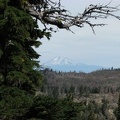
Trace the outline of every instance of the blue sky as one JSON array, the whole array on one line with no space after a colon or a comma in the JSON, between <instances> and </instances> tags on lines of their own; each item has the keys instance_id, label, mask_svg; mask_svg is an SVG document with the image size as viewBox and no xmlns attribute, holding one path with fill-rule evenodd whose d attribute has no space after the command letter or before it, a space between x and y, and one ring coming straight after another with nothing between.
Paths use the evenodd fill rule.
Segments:
<instances>
[{"instance_id":1,"label":"blue sky","mask_svg":"<svg viewBox=\"0 0 120 120\"><path fill-rule=\"evenodd\" d=\"M41 39L42 45L37 49L36 49L39 54L41 54L41 56L39 59L41 63L42 64L57 56L66 57L67 57L73 61L78 63L83 63L91 65L98 65L108 67L120 68L120 21L114 18L110 17L106 20L96 20L96 22L105 23L109 24L103 27L96 27L95 29L96 35L94 34L93 33L90 27L86 25L85 26L84 28L79 28L73 27L72 30L73 30L75 34L74 34L69 31L64 30L60 30L56 33L52 33L51 41L46 39L47 38ZM98 3L105 4L105 5L111 1L109 0L69 0L69 4L67 0L61 0L64 7L73 13L73 14L82 13L86 7L90 4L100 4ZM119 0L112 0L111 5L112 6L117 6L120 2ZM119 13L115 13L120 16L120 12Z\"/></svg>"}]
</instances>

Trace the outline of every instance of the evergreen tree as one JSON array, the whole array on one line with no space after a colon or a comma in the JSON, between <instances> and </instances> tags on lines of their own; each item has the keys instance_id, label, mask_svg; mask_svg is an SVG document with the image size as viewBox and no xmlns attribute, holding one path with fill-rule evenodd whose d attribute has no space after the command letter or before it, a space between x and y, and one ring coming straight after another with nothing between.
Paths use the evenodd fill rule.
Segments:
<instances>
[{"instance_id":1,"label":"evergreen tree","mask_svg":"<svg viewBox=\"0 0 120 120\"><path fill-rule=\"evenodd\" d=\"M59 100L58 99L54 99L53 97L48 96L44 96L40 95L42 96L38 96L34 98L34 102L32 106L29 111L28 111L24 117L24 118L28 119L32 118L42 120L57 120L57 119L56 117L59 110L59 108L58 104Z\"/></svg>"},{"instance_id":2,"label":"evergreen tree","mask_svg":"<svg viewBox=\"0 0 120 120\"><path fill-rule=\"evenodd\" d=\"M120 120L120 93L119 95L118 102L118 106L116 112L116 114L117 120Z\"/></svg>"},{"instance_id":3,"label":"evergreen tree","mask_svg":"<svg viewBox=\"0 0 120 120\"><path fill-rule=\"evenodd\" d=\"M42 38L45 34L48 38L50 34L40 30L38 27L36 19L34 19L21 7L22 5L22 0L0 0L0 119L5 120L15 119L20 116L24 115L31 105L33 100L32 99L35 94L35 93L39 88L41 84L42 80L42 76L41 76L40 72L35 70L36 67L40 67L36 59L38 59L39 55L33 48L34 47L39 47L40 44L41 46L41 42L36 39L41 38Z\"/></svg>"},{"instance_id":4,"label":"evergreen tree","mask_svg":"<svg viewBox=\"0 0 120 120\"><path fill-rule=\"evenodd\" d=\"M3 120L20 120L24 117L21 117L28 111L29 111L30 106L32 106L33 102L33 101L32 97L28 96L26 92L16 87L0 87L0 119Z\"/></svg>"},{"instance_id":5,"label":"evergreen tree","mask_svg":"<svg viewBox=\"0 0 120 120\"><path fill-rule=\"evenodd\" d=\"M34 51L33 46L38 47L41 43L38 41L37 40L38 37L42 37L42 31L39 30L37 24L37 22L29 15L24 11L19 9L12 5L11 1L8 2L8 0L5 0L0 3L2 7L2 10L0 14L0 61L0 71L2 79L1 82L2 85L11 86L17 87L23 90L25 90L31 92L35 90L37 85L38 86L39 86L41 81L39 80L41 79L40 75L37 71L33 69L34 67L38 66L38 62L34 61L40 56Z\"/></svg>"},{"instance_id":6,"label":"evergreen tree","mask_svg":"<svg viewBox=\"0 0 120 120\"><path fill-rule=\"evenodd\" d=\"M73 98L72 94L68 94L70 95L67 95L65 99L60 100L58 104L59 111L57 113L57 118L56 116L57 119L55 120L76 120L77 119L78 109L78 105L76 108L76 104L73 102Z\"/></svg>"}]
</instances>

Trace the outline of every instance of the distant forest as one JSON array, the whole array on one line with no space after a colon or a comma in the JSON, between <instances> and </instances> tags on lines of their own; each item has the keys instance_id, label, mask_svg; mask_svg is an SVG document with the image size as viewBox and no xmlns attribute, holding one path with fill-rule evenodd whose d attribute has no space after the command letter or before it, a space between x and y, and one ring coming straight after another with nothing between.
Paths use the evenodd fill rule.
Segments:
<instances>
[{"instance_id":1,"label":"distant forest","mask_svg":"<svg viewBox=\"0 0 120 120\"><path fill-rule=\"evenodd\" d=\"M111 93L109 94L114 94L118 92L120 92L120 69L106 69L95 71L90 73L86 73L80 72L81 73L71 72L58 72L48 69L46 69L42 71L42 73L44 77L44 83L41 89L41 92L48 94L53 94L53 93L58 95L58 97L65 95L63 94L73 93L75 97L83 96L91 94L106 94Z\"/></svg>"},{"instance_id":2,"label":"distant forest","mask_svg":"<svg viewBox=\"0 0 120 120\"><path fill-rule=\"evenodd\" d=\"M106 110L107 112L103 114L107 114L100 120L115 120L115 111L117 107L118 102L118 98L120 90L120 69L116 69L110 68L112 69L106 69L95 71L90 73L86 73L80 72L81 73L71 72L58 72L54 71L51 69L46 69L42 71L41 70L43 77L44 75L44 83L39 92L39 94L43 94L51 96L55 98L63 98L67 96L72 95L74 101L77 102L84 102L88 104L90 104L94 103L94 105L96 104L100 107L101 107L101 115L102 113L102 109L104 109L104 113ZM112 118L103 118L106 116L112 116ZM102 108L103 106L106 108ZM93 106L93 107L94 108L96 106Z\"/></svg>"}]
</instances>

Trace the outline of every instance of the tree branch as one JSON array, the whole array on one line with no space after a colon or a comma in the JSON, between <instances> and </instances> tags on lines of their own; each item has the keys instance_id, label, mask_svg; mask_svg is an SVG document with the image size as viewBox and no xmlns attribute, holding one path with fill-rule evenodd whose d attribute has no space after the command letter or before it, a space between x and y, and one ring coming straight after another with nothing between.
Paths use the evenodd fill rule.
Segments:
<instances>
[{"instance_id":1,"label":"tree branch","mask_svg":"<svg viewBox=\"0 0 120 120\"><path fill-rule=\"evenodd\" d=\"M98 26L102 26L106 25L102 23L98 24L94 24L90 21L87 20L91 18L93 19L104 18L106 19L109 15L110 16L114 17L120 20L120 16L115 15L114 13L117 11L119 11L119 6L114 7L110 7L109 5L110 3L106 5L92 5L92 4L87 7L81 15L80 13L76 16L69 15L71 14L61 6L60 0L59 1L58 3L54 2L50 0L41 0L39 3L39 0L36 0L37 2L34 1L34 3L27 2L25 8L29 14L37 19L39 19L44 26L46 27L46 24L49 24L54 25L61 29L65 29L70 30L71 25L72 26L82 27L85 25L83 24L88 24L92 29L94 33L94 31L93 27Z\"/></svg>"}]
</instances>

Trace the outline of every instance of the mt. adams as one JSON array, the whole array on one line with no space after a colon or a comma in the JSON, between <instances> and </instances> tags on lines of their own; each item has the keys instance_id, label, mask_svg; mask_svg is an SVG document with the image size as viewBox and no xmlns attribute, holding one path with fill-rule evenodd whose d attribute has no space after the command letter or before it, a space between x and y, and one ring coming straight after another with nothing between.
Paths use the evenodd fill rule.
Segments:
<instances>
[{"instance_id":1,"label":"mt. adams","mask_svg":"<svg viewBox=\"0 0 120 120\"><path fill-rule=\"evenodd\" d=\"M80 72L86 72L87 73L97 70L104 68L101 66L92 65L88 65L81 63L75 63L71 60L69 58L63 57L56 57L43 64L43 67L47 68L46 67L57 71L70 72L70 71L73 72L73 71Z\"/></svg>"}]
</instances>

